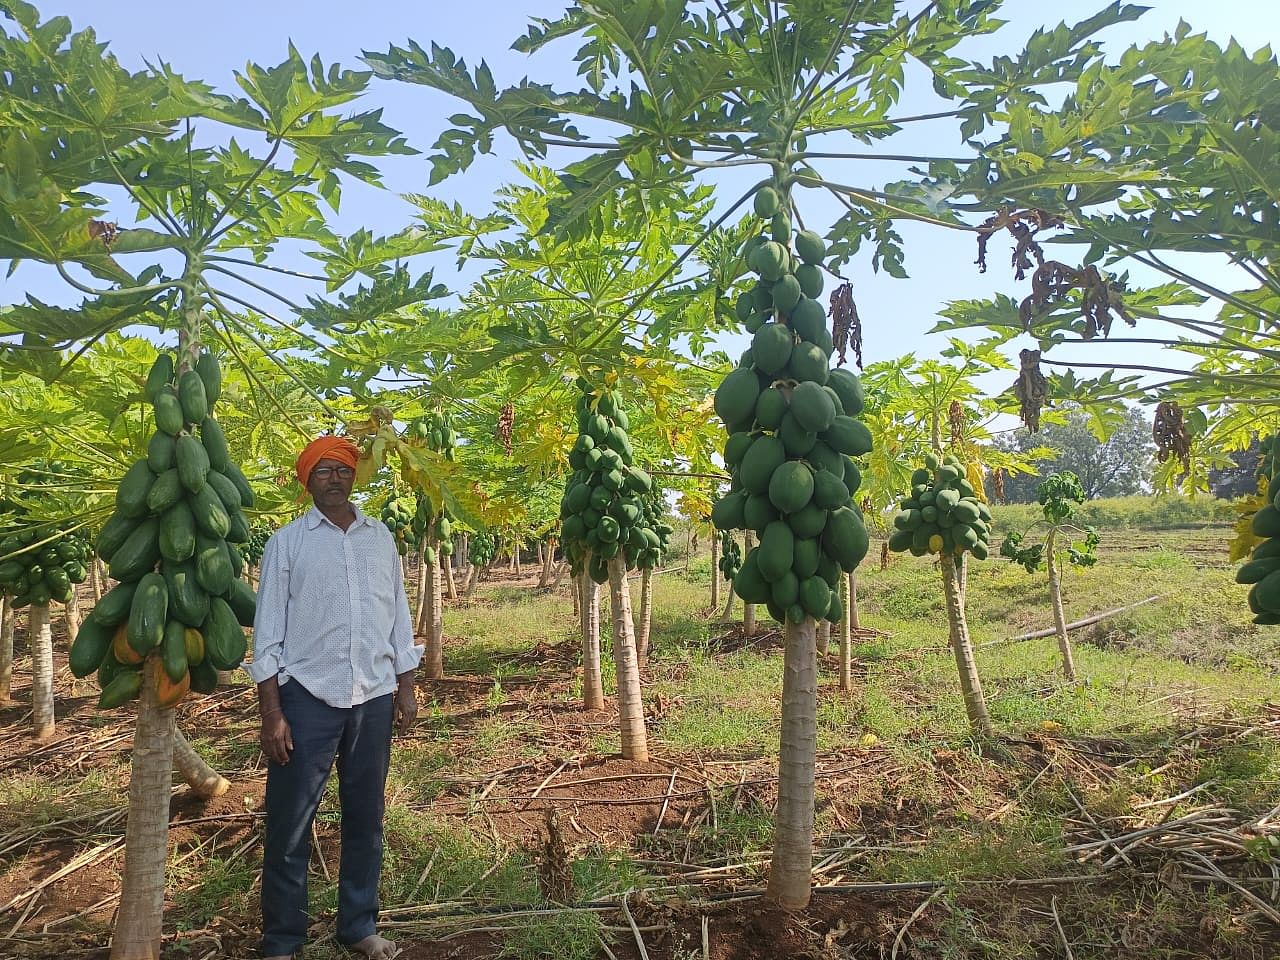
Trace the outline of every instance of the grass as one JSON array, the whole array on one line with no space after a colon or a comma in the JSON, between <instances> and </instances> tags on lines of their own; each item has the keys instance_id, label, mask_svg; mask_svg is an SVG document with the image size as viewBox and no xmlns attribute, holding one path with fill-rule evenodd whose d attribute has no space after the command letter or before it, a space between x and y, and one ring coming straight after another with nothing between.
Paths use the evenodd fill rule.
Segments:
<instances>
[{"instance_id":1,"label":"grass","mask_svg":"<svg viewBox=\"0 0 1280 960\"><path fill-rule=\"evenodd\" d=\"M820 666L816 748L827 768L867 761L817 783L817 845L834 848L854 838L876 848L842 868L843 880L932 880L949 884L911 927L911 955L1006 959L1053 955L1059 940L1047 899L1019 901L988 886L980 896L965 881L1051 875L1080 869L1063 854L1065 816L1078 816L1077 801L1096 818L1136 816L1146 804L1200 786L1190 800L1163 807L1174 817L1196 804L1217 803L1260 817L1280 797L1280 742L1266 730L1243 730L1280 698L1280 657L1272 632L1253 626L1226 554L1227 528L1207 503L1130 501L1092 505L1104 528L1100 562L1063 576L1068 620L1156 595L1161 599L1072 634L1081 685L1064 683L1055 638L1008 642L1009 637L1051 624L1046 577L994 560L970 567L968 617L987 698L1000 740L982 743L971 735L959 695L937 570L927 558L894 557L885 571L869 562L858 574L861 623L881 633L855 645L855 691L849 697L836 690L833 657ZM382 895L384 908L460 900L484 906L540 905L539 849L478 798L496 771L532 763L518 790L528 792L561 759L617 756L617 725L578 714L577 623L567 596L484 585L475 601L445 606L446 668L455 681L430 688L415 734L392 749ZM653 862L754 863L738 879L763 880L759 853L771 848L780 718L781 648L773 641L731 649L710 614L706 553L654 579L653 644L644 697L661 714L649 724L651 754L690 770L710 762L728 785L715 791L714 820L703 796L689 799L686 827L605 840L586 831L566 832L576 897L583 903L674 880ZM1100 887L1060 889L1055 904L1076 957L1261 956L1239 899L1204 887L1129 878ZM252 927L259 860L212 847L175 853L169 887L174 925L194 930L228 916ZM87 772L11 774L0 780L0 833L109 807L127 779L126 756ZM594 912L570 911L516 918L494 939L493 956L587 960L613 935ZM207 733L192 742L222 769L255 776L255 738ZM316 868L311 878L313 912L329 924L336 904L336 887ZM333 852L337 783L331 782L320 817L326 851ZM602 615L606 694L615 689L606 591ZM878 921L893 935L927 892ZM1280 856L1263 838L1248 854L1264 865ZM321 942L307 956L341 957L336 947ZM1226 717L1244 720L1235 733L1214 725ZM1024 519L1013 508L996 519L1011 526ZM1111 753L1133 758L1126 766L1102 764ZM1071 757L1094 758L1091 777ZM760 609L762 632L774 626Z\"/></svg>"}]
</instances>

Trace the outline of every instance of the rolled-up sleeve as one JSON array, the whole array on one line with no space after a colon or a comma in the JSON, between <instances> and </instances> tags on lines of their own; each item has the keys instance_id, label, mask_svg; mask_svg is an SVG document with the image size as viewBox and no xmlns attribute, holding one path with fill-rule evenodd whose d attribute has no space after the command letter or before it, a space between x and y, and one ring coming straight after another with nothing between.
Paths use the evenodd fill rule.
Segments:
<instances>
[{"instance_id":1,"label":"rolled-up sleeve","mask_svg":"<svg viewBox=\"0 0 1280 960\"><path fill-rule=\"evenodd\" d=\"M402 570L398 555L392 542L392 560L395 573L395 618L392 629L391 639L394 656L394 671L397 676L415 670L420 662L423 651L422 647L414 644L412 617L408 602Z\"/></svg>"},{"instance_id":2,"label":"rolled-up sleeve","mask_svg":"<svg viewBox=\"0 0 1280 960\"><path fill-rule=\"evenodd\" d=\"M257 684L279 674L287 625L289 573L280 544L281 537L277 535L270 538L265 546L261 563L259 585L254 623L253 662L245 665L246 671Z\"/></svg>"}]
</instances>

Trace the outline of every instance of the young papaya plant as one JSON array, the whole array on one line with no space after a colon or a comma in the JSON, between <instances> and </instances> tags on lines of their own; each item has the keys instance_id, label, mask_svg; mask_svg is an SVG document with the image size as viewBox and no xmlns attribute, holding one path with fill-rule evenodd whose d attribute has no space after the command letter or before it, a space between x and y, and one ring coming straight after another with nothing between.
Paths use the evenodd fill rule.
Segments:
<instances>
[{"instance_id":1,"label":"young papaya plant","mask_svg":"<svg viewBox=\"0 0 1280 960\"><path fill-rule=\"evenodd\" d=\"M988 737L993 731L968 629L962 573L966 553L979 561L988 559L991 516L989 508L966 473L963 463L955 456L927 453L922 466L912 472L910 494L899 503L900 511L893 519L894 531L887 542L890 552L911 552L914 556L937 555L942 575L951 645L958 669L962 695L970 725L978 733Z\"/></svg>"},{"instance_id":2,"label":"young papaya plant","mask_svg":"<svg viewBox=\"0 0 1280 960\"><path fill-rule=\"evenodd\" d=\"M1078 679L1062 602L1061 579L1062 559L1064 554L1071 566L1082 567L1092 566L1097 560L1095 549L1100 540L1097 530L1088 524L1074 522L1075 506L1085 501L1084 490L1077 476L1068 470L1051 474L1039 484L1037 498L1044 516L1025 531L1008 533L1000 546L1000 555L1022 566L1031 574L1047 566L1050 598L1065 678L1073 682ZM1029 538L1033 532L1038 535L1033 543ZM1044 540L1037 539L1040 532L1044 534Z\"/></svg>"}]
</instances>

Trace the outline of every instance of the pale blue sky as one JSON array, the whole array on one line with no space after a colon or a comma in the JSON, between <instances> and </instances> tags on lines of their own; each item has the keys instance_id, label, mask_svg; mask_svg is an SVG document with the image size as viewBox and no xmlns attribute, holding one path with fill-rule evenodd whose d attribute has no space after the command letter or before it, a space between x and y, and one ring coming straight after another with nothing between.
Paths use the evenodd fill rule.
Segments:
<instances>
[{"instance_id":1,"label":"pale blue sky","mask_svg":"<svg viewBox=\"0 0 1280 960\"><path fill-rule=\"evenodd\" d=\"M553 16L564 6L552 0L473 0L460 4L385 2L252 2L233 0L203 7L135 0L110 5L95 0L69 0L58 5L39 3L42 13L70 15L77 29L91 25L125 64L136 69L144 59L164 58L183 74L229 88L233 72L250 60L269 65L281 60L289 39L307 56L314 52L357 68L361 50L380 50L411 37L425 46L432 41L451 48L470 62L487 59L500 87L525 76L565 86L574 81L566 47L531 60L508 49L532 16ZM867 360L886 359L906 352L935 353L943 342L923 336L945 300L989 295L996 289L1021 296L1026 290L1011 279L1004 242L993 240L988 274L976 273L973 236L904 225L909 281L873 274L866 256L848 270L867 330ZM1234 34L1249 49L1280 40L1280 4L1266 0L1151 0L1151 10L1136 22L1114 28L1103 35L1109 52L1172 30L1181 17L1221 41ZM338 227L349 230L362 225L380 234L404 227L411 214L395 192L426 192L428 166L424 157L381 159L391 193L349 187ZM461 104L423 87L376 82L360 107L384 106L386 122L405 132L412 144L425 151ZM979 60L1000 52L1015 53L1030 31L1043 24L1084 19L1104 5L1102 0L1010 0L1000 14L1012 23L993 38L984 38L959 51ZM428 191L479 212L489 206L495 188L513 177L511 143L499 139L497 157L482 158L466 172ZM12 278L0 280L0 304L20 300L29 292L67 303L39 270L23 268ZM902 168L863 164L843 175L833 166L827 174L845 182L874 183L897 176ZM953 149L958 139L943 125L913 133L919 146L941 154ZM799 200L807 223L825 228L838 212L813 192ZM456 288L466 285L447 256L436 262L436 279ZM904 101L901 109L908 114L929 103L928 82L916 85L924 94ZM1098 360L1096 352L1076 350L1079 360ZM733 337L725 346L736 355L743 345ZM1079 255L1078 247L1063 253L1067 260ZM1108 348L1109 358L1123 354L1121 348ZM728 180L724 197L737 196Z\"/></svg>"}]
</instances>

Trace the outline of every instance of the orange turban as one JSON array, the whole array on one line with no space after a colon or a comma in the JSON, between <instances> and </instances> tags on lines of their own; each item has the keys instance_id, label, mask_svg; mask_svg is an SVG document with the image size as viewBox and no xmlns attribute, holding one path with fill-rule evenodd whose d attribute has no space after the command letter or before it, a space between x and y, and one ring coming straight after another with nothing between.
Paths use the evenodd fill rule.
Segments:
<instances>
[{"instance_id":1,"label":"orange turban","mask_svg":"<svg viewBox=\"0 0 1280 960\"><path fill-rule=\"evenodd\" d=\"M321 459L330 459L354 468L357 464L360 453L359 449L349 438L327 435L318 438L307 445L300 454L296 462L296 474L305 492L312 471Z\"/></svg>"}]
</instances>

